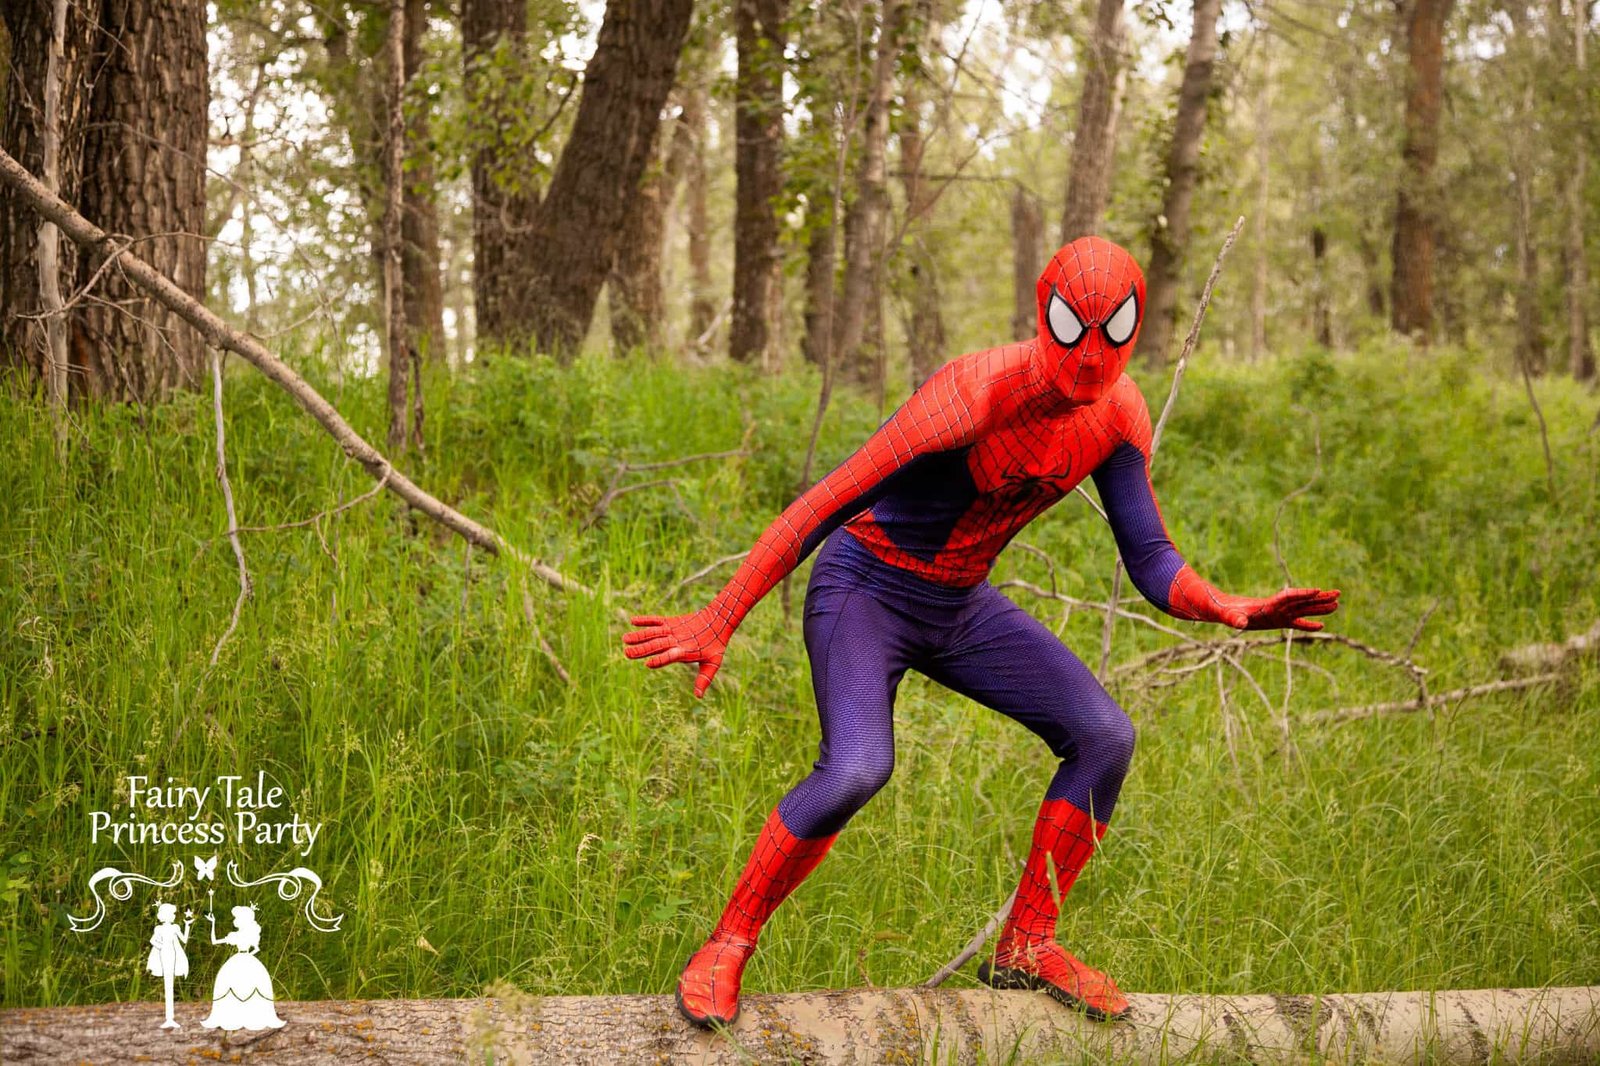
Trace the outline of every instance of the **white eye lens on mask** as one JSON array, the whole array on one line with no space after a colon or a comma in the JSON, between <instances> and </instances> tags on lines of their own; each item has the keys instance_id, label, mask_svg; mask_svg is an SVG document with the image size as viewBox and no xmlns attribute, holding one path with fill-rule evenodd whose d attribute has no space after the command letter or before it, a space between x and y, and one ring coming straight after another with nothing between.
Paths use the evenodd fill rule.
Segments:
<instances>
[{"instance_id":1,"label":"white eye lens on mask","mask_svg":"<svg viewBox=\"0 0 1600 1066\"><path fill-rule=\"evenodd\" d=\"M1086 332L1085 326L1057 291L1052 290L1047 309L1046 322L1052 338L1062 347L1071 347L1080 341Z\"/></svg>"},{"instance_id":2,"label":"white eye lens on mask","mask_svg":"<svg viewBox=\"0 0 1600 1066\"><path fill-rule=\"evenodd\" d=\"M1101 327L1107 340L1114 346L1124 345L1131 337L1138 322L1139 309L1136 292L1130 291L1129 295L1112 315Z\"/></svg>"}]
</instances>

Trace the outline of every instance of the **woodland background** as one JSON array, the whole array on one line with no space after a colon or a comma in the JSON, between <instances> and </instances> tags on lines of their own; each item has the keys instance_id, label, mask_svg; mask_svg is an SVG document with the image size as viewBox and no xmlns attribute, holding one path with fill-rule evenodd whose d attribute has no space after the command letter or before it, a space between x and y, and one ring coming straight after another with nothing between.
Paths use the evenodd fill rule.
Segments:
<instances>
[{"instance_id":1,"label":"woodland background","mask_svg":"<svg viewBox=\"0 0 1600 1066\"><path fill-rule=\"evenodd\" d=\"M1140 748L1110 844L1074 894L1062 937L1130 989L1237 992L1592 984L1600 979L1600 681L1578 642L1600 615L1593 274L1600 100L1588 0L1194 3L702 2L8 0L0 10L0 147L115 240L282 357L414 480L582 587L563 591L523 555L491 556L391 500L276 387L230 360L108 258L43 225L16 184L0 185L0 740L0 964L8 1006L151 997L142 921L126 917L89 939L66 928L96 867L166 868L163 849L90 849L85 820L132 771L196 782L263 765L326 830L312 864L347 923L336 937L297 926L291 904L263 900L264 954L285 997L664 991L710 924L763 816L811 762L817 733L795 610L803 574L745 623L706 702L679 676L622 660L618 610L692 610L795 492L853 449L929 370L957 354L1035 332L1033 278L1058 242L1099 231L1133 249L1151 283L1135 376L1159 412L1202 285L1234 220L1248 219L1226 262L1157 462L1156 484L1176 543L1207 577L1238 592L1314 583L1345 590L1330 642L1241 637L1166 620L1118 591L1110 534L1083 499L1065 500L1004 555L993 578L1055 626L1135 715ZM897 775L774 922L747 980L756 989L916 983L953 955L1007 897L1051 758L1021 729L917 678L900 694ZM289 857L243 848L241 865Z\"/></svg>"}]
</instances>

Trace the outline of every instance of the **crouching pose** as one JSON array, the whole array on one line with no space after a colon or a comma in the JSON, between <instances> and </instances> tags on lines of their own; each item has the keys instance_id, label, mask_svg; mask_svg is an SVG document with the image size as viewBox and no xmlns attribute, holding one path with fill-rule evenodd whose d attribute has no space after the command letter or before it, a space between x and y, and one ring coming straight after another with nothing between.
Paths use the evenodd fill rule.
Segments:
<instances>
[{"instance_id":1,"label":"crouching pose","mask_svg":"<svg viewBox=\"0 0 1600 1066\"><path fill-rule=\"evenodd\" d=\"M841 828L887 782L893 766L892 708L898 683L909 668L1017 720L1042 738L1061 761L1043 796L1014 907L979 978L994 987L1039 989L1099 1020L1124 1016L1129 1005L1113 981L1056 944L1057 894L1064 898L1106 832L1134 746L1133 725L1085 665L1044 626L985 580L997 555L1025 525L1092 475L1129 576L1148 601L1175 617L1248 629L1321 629L1315 617L1337 609L1337 590L1287 589L1263 599L1220 593L1186 565L1167 535L1148 477L1152 427L1142 394L1124 371L1140 328L1145 294L1143 273L1125 249L1089 236L1059 249L1037 282L1039 329L1035 339L961 356L934 373L855 453L783 511L758 540L732 579L703 610L678 617L634 617L625 652L655 668L678 662L699 664L694 693L701 697L721 665L728 640L750 609L820 543L805 599L804 631L821 725L820 753L811 772L773 808L717 926L685 967L677 987L678 1008L694 1024L731 1023L738 1014L741 974L770 915L824 858Z\"/></svg>"}]
</instances>

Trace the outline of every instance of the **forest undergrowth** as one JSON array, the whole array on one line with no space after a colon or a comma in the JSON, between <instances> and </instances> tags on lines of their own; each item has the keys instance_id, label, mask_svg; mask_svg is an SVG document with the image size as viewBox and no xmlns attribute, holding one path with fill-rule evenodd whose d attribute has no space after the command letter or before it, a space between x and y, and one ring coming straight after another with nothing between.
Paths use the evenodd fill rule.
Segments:
<instances>
[{"instance_id":1,"label":"forest undergrowth","mask_svg":"<svg viewBox=\"0 0 1600 1066\"><path fill-rule=\"evenodd\" d=\"M688 668L651 672L621 656L619 610L673 614L702 605L729 567L684 586L692 573L747 546L793 494L814 410L817 376L586 358L571 367L512 357L427 380L429 451L401 464L420 484L600 593L565 597L380 496L309 527L243 534L254 591L215 668L208 664L239 590L215 468L209 395L159 406L84 407L60 458L46 410L0 395L0 812L0 951L8 1007L160 997L144 966L152 900L137 894L94 933L73 933L65 916L88 910L87 877L103 865L152 872L216 851L248 873L304 865L318 872L343 929L321 934L273 894L256 897L280 999L474 995L501 981L535 994L663 992L711 926L764 816L814 759L818 734L798 621L805 563L786 614L776 594L751 613L705 701L693 700ZM1600 678L1591 663L1559 684L1339 723L1318 711L1411 697L1407 674L1344 646L1295 647L1289 675L1281 642L1183 673L1124 671L1113 687L1139 728L1136 756L1109 838L1066 905L1062 941L1132 991L1247 993L1588 984L1600 981ZM1154 469L1173 540L1200 572L1229 591L1265 593L1289 581L1344 590L1329 630L1414 659L1436 693L1496 678L1504 650L1579 633L1600 618L1596 399L1563 379L1537 383L1555 464L1548 477L1538 424L1519 381L1486 377L1466 355L1384 347L1345 357L1310 351L1254 367L1220 366L1204 351L1187 377ZM920 983L956 952L1010 893L1053 757L1019 725L911 675L899 692L896 774L767 929L745 987L765 991ZM283 394L234 362L226 396L230 475L243 525L289 524L355 498L372 484ZM286 844L177 849L90 841L91 811L125 819L128 775L193 784L260 771L285 789L285 810L324 827L308 855ZM1023 534L992 576L1104 602L1115 558L1110 533L1085 501L1070 496ZM882 414L858 397L838 394L821 436L819 474L873 430ZM1104 616L1010 590L1098 667ZM371 440L383 436L382 381L316 382ZM1113 631L1112 668L1179 641L1126 618ZM1166 399L1166 374L1139 374L1153 412ZM630 465L728 451L740 453L642 472ZM192 878L172 898L204 914L205 893ZM218 887L219 920L242 893ZM1173 621L1196 640L1225 632Z\"/></svg>"}]
</instances>

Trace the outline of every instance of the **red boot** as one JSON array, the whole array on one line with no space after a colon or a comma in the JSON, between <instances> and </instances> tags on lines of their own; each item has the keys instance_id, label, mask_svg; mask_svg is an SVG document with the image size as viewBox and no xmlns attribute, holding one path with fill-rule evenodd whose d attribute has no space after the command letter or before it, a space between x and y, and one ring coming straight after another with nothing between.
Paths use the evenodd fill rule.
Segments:
<instances>
[{"instance_id":1,"label":"red boot","mask_svg":"<svg viewBox=\"0 0 1600 1066\"><path fill-rule=\"evenodd\" d=\"M711 936L687 963L677 985L677 1005L684 1017L697 1026L731 1025L738 1016L740 985L743 969L754 950L762 927L781 902L816 868L836 839L836 834L812 839L797 838L787 829L775 807L767 820L733 894Z\"/></svg>"},{"instance_id":2,"label":"red boot","mask_svg":"<svg viewBox=\"0 0 1600 1066\"><path fill-rule=\"evenodd\" d=\"M1013 907L999 938L993 962L980 965L978 979L993 987L1037 989L1097 1020L1117 1020L1130 1014L1130 1004L1110 978L1078 960L1054 941L1059 905L1049 883L1049 863L1054 863L1060 896L1064 899L1108 827L1067 801L1046 799L1040 810L1029 855Z\"/></svg>"}]
</instances>

